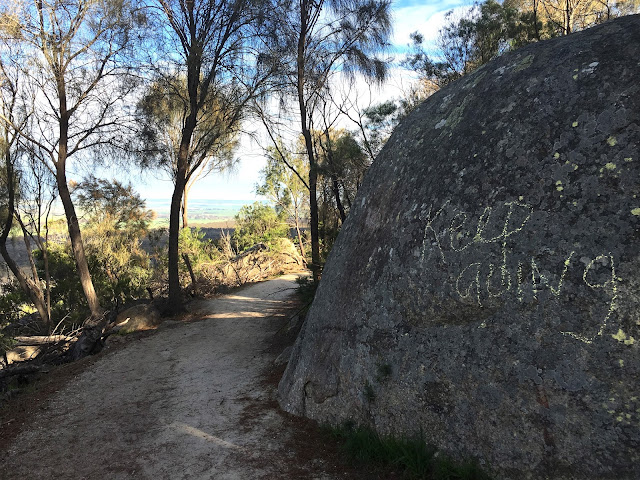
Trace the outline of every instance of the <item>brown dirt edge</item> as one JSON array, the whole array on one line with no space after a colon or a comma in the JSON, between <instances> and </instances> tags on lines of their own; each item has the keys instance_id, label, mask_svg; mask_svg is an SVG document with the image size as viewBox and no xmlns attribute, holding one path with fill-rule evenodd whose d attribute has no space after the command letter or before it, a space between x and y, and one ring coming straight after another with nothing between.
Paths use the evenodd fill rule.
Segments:
<instances>
[{"instance_id":1,"label":"brown dirt edge","mask_svg":"<svg viewBox=\"0 0 640 480\"><path fill-rule=\"evenodd\" d=\"M309 465L315 465L318 470L335 478L340 478L358 480L398 480L404 478L401 473L371 465L356 464L349 460L343 452L337 439L333 437L327 429L323 429L317 422L303 417L298 417L287 413L281 410L276 400L272 398L268 403L256 403L249 415L254 416L262 415L271 410L277 410L284 418L284 425L286 429L295 432L286 444L286 449L294 454L295 461L288 465L286 476L279 476L283 480L297 480L308 477ZM274 367L266 369L264 381L276 389L286 366Z\"/></svg>"},{"instance_id":2,"label":"brown dirt edge","mask_svg":"<svg viewBox=\"0 0 640 480\"><path fill-rule=\"evenodd\" d=\"M372 465L353 464L341 450L339 441L326 429L313 420L293 415L281 410L276 399L276 393L279 382L283 375L286 365L277 366L272 363L264 368L262 382L271 393L269 402L254 402L245 410L243 420L250 425L251 419L267 414L271 411L277 411L284 419L284 428L294 433L286 444L286 450L293 453L294 462L289 462L286 476L279 476L283 480L297 480L308 477L309 465L316 465L318 470L333 477L357 480L394 480L404 478L401 473ZM296 319L291 316L297 314L303 305L298 301L290 307L289 312L283 325L279 325L280 329L272 336L266 351L277 357L286 347L293 345L302 324L303 318L299 318L297 327L287 331L283 326Z\"/></svg>"}]
</instances>

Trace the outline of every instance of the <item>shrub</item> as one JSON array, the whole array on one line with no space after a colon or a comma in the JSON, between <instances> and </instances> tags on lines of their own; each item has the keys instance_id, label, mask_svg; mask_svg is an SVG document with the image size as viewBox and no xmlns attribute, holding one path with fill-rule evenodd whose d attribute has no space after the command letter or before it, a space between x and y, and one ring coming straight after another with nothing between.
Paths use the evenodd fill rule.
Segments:
<instances>
[{"instance_id":1,"label":"shrub","mask_svg":"<svg viewBox=\"0 0 640 480\"><path fill-rule=\"evenodd\" d=\"M134 244L128 244L120 239L106 237L97 244L87 244L87 258L97 296L104 307L109 309L144 296L149 276L148 257L144 252L138 252ZM56 322L67 316L67 322L75 324L81 323L90 313L76 269L75 261L69 244L50 244L47 248L51 281L51 297L52 319ZM39 274L44 278L43 254L37 250L35 254ZM99 244L105 249L100 250Z\"/></svg>"},{"instance_id":2,"label":"shrub","mask_svg":"<svg viewBox=\"0 0 640 480\"><path fill-rule=\"evenodd\" d=\"M277 214L271 206L256 202L252 205L248 206L243 206L239 213L235 216L236 224L236 228L233 235L234 246L238 252L243 251L248 248L259 243L264 243L272 246L278 238L287 237L289 228L286 222L282 216Z\"/></svg>"},{"instance_id":3,"label":"shrub","mask_svg":"<svg viewBox=\"0 0 640 480\"><path fill-rule=\"evenodd\" d=\"M188 256L190 262L196 277L201 277L206 267L220 263L223 259L223 255L214 242L205 238L205 234L200 228L183 228L179 234L179 250L181 259L180 266L181 284L189 283L191 279L187 279L188 271L184 256Z\"/></svg>"},{"instance_id":4,"label":"shrub","mask_svg":"<svg viewBox=\"0 0 640 480\"><path fill-rule=\"evenodd\" d=\"M89 310L76 269L75 261L69 245L50 243L47 248L49 270L51 281L51 318L55 324L66 316L70 323L80 324L88 316ZM34 254L40 278L44 278L44 261L42 251L36 251ZM99 298L100 292L98 279L91 275ZM88 255L89 264L95 264Z\"/></svg>"},{"instance_id":5,"label":"shrub","mask_svg":"<svg viewBox=\"0 0 640 480\"><path fill-rule=\"evenodd\" d=\"M130 187L113 182L90 177L75 187L73 192L86 221L82 224L85 252L95 290L102 305L108 309L143 296L149 279L149 255L142 249L142 239L147 233L152 214L144 208L144 202ZM79 324L90 314L76 269L75 261L69 241L49 242L46 247L51 285L51 316L54 326L64 318L66 323ZM40 279L45 280L43 251L35 251L34 256ZM23 294L13 302L30 304L29 299Z\"/></svg>"},{"instance_id":6,"label":"shrub","mask_svg":"<svg viewBox=\"0 0 640 480\"><path fill-rule=\"evenodd\" d=\"M26 296L20 287L17 281L13 279L8 279L0 284L0 292L2 292L0 296L0 328L3 328L7 325L16 322L27 313L27 305Z\"/></svg>"},{"instance_id":7,"label":"shrub","mask_svg":"<svg viewBox=\"0 0 640 480\"><path fill-rule=\"evenodd\" d=\"M144 202L130 185L123 185L116 181L107 181L90 176L77 186L74 193L79 205L88 218L83 232L89 265L97 294L104 303L123 303L142 296L150 276L150 257L142 247L142 240L148 233L149 222L153 219L153 212L146 210Z\"/></svg>"},{"instance_id":8,"label":"shrub","mask_svg":"<svg viewBox=\"0 0 640 480\"><path fill-rule=\"evenodd\" d=\"M205 233L199 228L182 228L179 234L179 250L180 254L187 254L195 270L202 264L218 258L220 254L219 250L213 242L205 238Z\"/></svg>"}]
</instances>

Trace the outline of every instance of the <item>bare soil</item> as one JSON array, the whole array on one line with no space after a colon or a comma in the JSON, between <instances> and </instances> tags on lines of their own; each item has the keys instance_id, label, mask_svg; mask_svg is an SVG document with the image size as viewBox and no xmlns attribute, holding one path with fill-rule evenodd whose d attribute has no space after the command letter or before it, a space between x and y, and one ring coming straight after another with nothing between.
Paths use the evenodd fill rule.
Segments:
<instances>
[{"instance_id":1,"label":"bare soil","mask_svg":"<svg viewBox=\"0 0 640 480\"><path fill-rule=\"evenodd\" d=\"M333 439L312 422L291 416L280 410L275 399L276 386L284 367L274 367L274 359L293 340L294 334L286 328L299 304L295 296L296 274L242 288L228 295L191 304L192 315L182 320L167 322L156 332L117 338L98 356L49 372L32 395L21 395L0 412L0 478L77 479L288 479L389 478L350 466L341 456Z\"/></svg>"}]
</instances>

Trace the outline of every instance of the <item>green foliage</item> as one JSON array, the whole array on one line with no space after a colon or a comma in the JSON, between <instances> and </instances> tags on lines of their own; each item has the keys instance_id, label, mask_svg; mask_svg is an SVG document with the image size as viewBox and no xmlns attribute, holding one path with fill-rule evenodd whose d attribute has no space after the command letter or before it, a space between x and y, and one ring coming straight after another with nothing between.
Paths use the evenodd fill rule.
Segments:
<instances>
[{"instance_id":1,"label":"green foliage","mask_svg":"<svg viewBox=\"0 0 640 480\"><path fill-rule=\"evenodd\" d=\"M252 205L248 206L243 206L239 213L235 216L236 224L236 228L233 235L233 239L234 245L237 251L242 251L258 243L274 244L277 238L283 238L288 236L288 225L281 216L271 206L256 202Z\"/></svg>"},{"instance_id":2,"label":"green foliage","mask_svg":"<svg viewBox=\"0 0 640 480\"><path fill-rule=\"evenodd\" d=\"M475 462L457 463L426 444L422 435L411 438L399 438L391 436L380 436L374 430L364 427L358 427L348 423L340 427L330 429L331 433L341 444L343 450L353 462L364 464L373 464L382 467L392 467L396 469L400 468L408 478L435 480L491 480L489 476L481 470Z\"/></svg>"},{"instance_id":3,"label":"green foliage","mask_svg":"<svg viewBox=\"0 0 640 480\"><path fill-rule=\"evenodd\" d=\"M94 243L87 250L87 259L96 292L102 304L109 308L117 303L123 304L144 295L149 275L148 258L130 253L126 254L126 245L122 244L115 252L116 257L109 257L107 252L100 252ZM49 244L47 249L49 268L51 278L52 318L54 322L66 317L70 323L78 324L90 313L76 269L75 261L69 244ZM44 279L44 264L42 252L36 250L35 257L40 276ZM106 245L110 252L115 250Z\"/></svg>"},{"instance_id":4,"label":"green foliage","mask_svg":"<svg viewBox=\"0 0 640 480\"><path fill-rule=\"evenodd\" d=\"M208 269L224 263L226 259L226 254L233 256L233 252L226 252L217 246L216 243L206 238L206 233L199 228L189 227L180 229L178 238L180 285L187 285L192 283L184 257L186 255L198 280L203 280L203 276L207 277ZM166 287L168 264L168 246L166 242L166 230L158 229L149 233L152 262L153 266L151 283L154 290L161 290Z\"/></svg>"},{"instance_id":5,"label":"green foliage","mask_svg":"<svg viewBox=\"0 0 640 480\"><path fill-rule=\"evenodd\" d=\"M190 103L186 77L182 75L158 76L150 85L136 107L143 125L140 140L147 154L141 160L144 164L152 160L170 173L175 173L178 161L177 157L182 139L183 122L189 113ZM213 171L222 171L234 165L234 152L238 145L239 123L227 121L238 111L237 89L214 84L208 91L199 112L198 119L192 138L188 161L189 167L193 172L201 170L196 179Z\"/></svg>"},{"instance_id":6,"label":"green foliage","mask_svg":"<svg viewBox=\"0 0 640 480\"><path fill-rule=\"evenodd\" d=\"M304 179L308 179L309 169L302 156L291 154L281 142L277 147L271 147L267 149L267 164L261 172L262 183L256 186L256 193L267 198L274 203L276 211L279 215L284 213L288 219L294 223L304 217L308 217L308 190Z\"/></svg>"},{"instance_id":7,"label":"green foliage","mask_svg":"<svg viewBox=\"0 0 640 480\"><path fill-rule=\"evenodd\" d=\"M89 227L99 224L108 224L113 232L123 233L139 237L142 234L146 234L148 223L152 218L152 212L145 210L145 202L133 189L131 185L124 185L116 180L109 181L90 175L74 188L73 193L77 204L87 217Z\"/></svg>"},{"instance_id":8,"label":"green foliage","mask_svg":"<svg viewBox=\"0 0 640 480\"><path fill-rule=\"evenodd\" d=\"M50 236L54 236L61 237L67 235L67 224L66 220L63 216L62 218L54 218L48 221L48 231Z\"/></svg>"},{"instance_id":9,"label":"green foliage","mask_svg":"<svg viewBox=\"0 0 640 480\"><path fill-rule=\"evenodd\" d=\"M424 37L417 32L412 33L413 51L404 61L405 66L419 73L423 81L431 87L431 93L447 84L476 69L509 49L529 43L534 40L530 36L530 30L517 9L506 3L499 3L494 0L487 0L481 3L476 3L466 16L457 17L452 10L446 14L447 23L440 30L437 44L439 51L437 55L431 56L423 48Z\"/></svg>"},{"instance_id":10,"label":"green foliage","mask_svg":"<svg viewBox=\"0 0 640 480\"><path fill-rule=\"evenodd\" d=\"M505 52L534 42L584 29L612 18L637 12L638 0L622 0L615 2L599 2L591 0L568 2L553 0L541 0L530 2L515 0L500 2L496 0L485 0L475 3L466 15L456 16L453 10L446 14L446 23L439 32L436 55L427 52L423 45L424 37L417 31L411 35L413 50L403 61L404 65L419 74L423 82L423 98L436 90L470 72Z\"/></svg>"},{"instance_id":11,"label":"green foliage","mask_svg":"<svg viewBox=\"0 0 640 480\"><path fill-rule=\"evenodd\" d=\"M367 132L367 136L366 141L371 154L374 158L379 153L389 137L393 129L397 125L401 108L393 101L387 101L385 102L373 105L363 110L363 115L366 121L364 126Z\"/></svg>"},{"instance_id":12,"label":"green foliage","mask_svg":"<svg viewBox=\"0 0 640 480\"><path fill-rule=\"evenodd\" d=\"M9 336L3 334L2 329L0 329L0 355L12 349L15 344L16 343L14 339Z\"/></svg>"},{"instance_id":13,"label":"green foliage","mask_svg":"<svg viewBox=\"0 0 640 480\"><path fill-rule=\"evenodd\" d=\"M18 318L20 309L19 308L20 295L15 294L21 292L20 288L13 282L9 282L0 285L4 294L0 296L0 357L5 352L11 349L15 343L12 337L5 332L5 328Z\"/></svg>"},{"instance_id":14,"label":"green foliage","mask_svg":"<svg viewBox=\"0 0 640 480\"><path fill-rule=\"evenodd\" d=\"M112 303L117 301L124 302L142 296L149 277L149 256L142 247L142 239L148 234L148 226L153 217L153 213L145 209L145 203L130 185L123 185L117 181L108 181L90 176L74 189L74 195L87 220L84 229L85 248L95 288L101 301Z\"/></svg>"},{"instance_id":15,"label":"green foliage","mask_svg":"<svg viewBox=\"0 0 640 480\"><path fill-rule=\"evenodd\" d=\"M261 171L262 183L256 186L256 193L269 199L275 206L277 214L285 219L292 226L296 228L296 238L301 255L305 256L303 233L302 226L308 222L309 214L309 192L307 185L309 174L308 164L304 160L304 156L292 154L283 143L279 141L278 145L267 149L267 166Z\"/></svg>"},{"instance_id":16,"label":"green foliage","mask_svg":"<svg viewBox=\"0 0 640 480\"><path fill-rule=\"evenodd\" d=\"M350 188L350 194L355 195L355 191L368 167L370 162L362 148L351 132L344 130L340 130L335 133L335 137L331 143L333 147L331 165L328 169L337 176L341 181L345 188Z\"/></svg>"},{"instance_id":17,"label":"green foliage","mask_svg":"<svg viewBox=\"0 0 640 480\"><path fill-rule=\"evenodd\" d=\"M387 77L388 59L377 56L387 48L392 29L391 4L385 0L375 0L344 2L339 1L319 2L308 0L302 0L295 4L283 3L282 15L270 15L264 20L270 31L268 38L263 42L268 48L262 55L265 66L271 67L277 76L276 84L284 99L288 98L300 106L300 132L305 139L304 151L307 157L310 171L308 183L310 193L318 191L316 172L319 165L309 123L318 115L327 114L327 105L331 103L331 78L338 74L353 78L356 73L380 83ZM311 265L315 275L319 275L321 261L319 248L320 240L318 233L319 213L315 198L310 198ZM266 127L269 123L264 114L263 118ZM333 122L325 118L325 126Z\"/></svg>"},{"instance_id":18,"label":"green foliage","mask_svg":"<svg viewBox=\"0 0 640 480\"><path fill-rule=\"evenodd\" d=\"M22 291L17 281L13 279L1 283L0 287L2 291L2 295L0 295L0 328L17 321L24 315L24 305L26 301L26 296Z\"/></svg>"},{"instance_id":19,"label":"green foliage","mask_svg":"<svg viewBox=\"0 0 640 480\"><path fill-rule=\"evenodd\" d=\"M6 38L20 38L21 32L21 28L20 19L17 13L12 10L7 2L0 7L0 35Z\"/></svg>"},{"instance_id":20,"label":"green foliage","mask_svg":"<svg viewBox=\"0 0 640 480\"><path fill-rule=\"evenodd\" d=\"M200 272L203 265L208 262L221 260L222 255L214 243L205 238L205 234L200 228L182 228L179 234L179 251L182 255L187 254L196 275ZM182 261L181 266L182 273L187 273L186 266Z\"/></svg>"},{"instance_id":21,"label":"green foliage","mask_svg":"<svg viewBox=\"0 0 640 480\"><path fill-rule=\"evenodd\" d=\"M320 147L317 157L319 164L318 190L319 230L321 253L323 260L327 257L336 239L343 221L347 216L363 177L370 163L370 158L364 151L351 132L344 130L330 130L323 132L314 132L316 142Z\"/></svg>"},{"instance_id":22,"label":"green foliage","mask_svg":"<svg viewBox=\"0 0 640 480\"><path fill-rule=\"evenodd\" d=\"M51 317L55 324L66 316L70 324L77 324L83 321L90 312L76 270L76 264L69 245L51 243L47 249L48 262L51 281ZM39 275L44 279L44 257L41 251L36 251L34 254ZM94 286L100 298L103 289L99 288L102 284L98 278L94 278ZM93 263L88 255L89 265Z\"/></svg>"},{"instance_id":23,"label":"green foliage","mask_svg":"<svg viewBox=\"0 0 640 480\"><path fill-rule=\"evenodd\" d=\"M141 240L146 234L151 214L144 209L144 203L131 187L91 177L75 187L73 192L85 218L83 233L87 260L96 292L102 304L109 308L117 303L121 304L143 296L150 275L148 254L142 249ZM51 307L54 324L64 318L68 323L77 324L83 321L89 313L87 302L76 269L76 263L69 244L50 242L47 247L48 267L51 280ZM14 306L30 302L24 294L16 289L9 296L5 295L3 302L12 302ZM34 255L40 279L45 279L44 256L42 251L36 251ZM12 311L9 304L1 306L3 312Z\"/></svg>"}]
</instances>

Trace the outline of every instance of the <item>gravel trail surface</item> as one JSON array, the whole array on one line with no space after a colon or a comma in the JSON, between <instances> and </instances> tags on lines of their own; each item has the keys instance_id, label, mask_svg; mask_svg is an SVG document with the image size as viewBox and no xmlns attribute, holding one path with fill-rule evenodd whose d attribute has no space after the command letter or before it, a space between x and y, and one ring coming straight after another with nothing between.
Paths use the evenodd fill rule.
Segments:
<instances>
[{"instance_id":1,"label":"gravel trail surface","mask_svg":"<svg viewBox=\"0 0 640 480\"><path fill-rule=\"evenodd\" d=\"M289 275L247 287L228 295L195 303L198 321L166 327L154 334L131 341L125 346L100 358L55 393L10 445L0 461L0 478L75 479L278 479L297 478L322 479L355 477L309 451L301 453L294 444L299 433L293 418L280 412L274 399L274 382L264 380L278 352L268 346L274 335L285 324L295 305L296 275Z\"/></svg>"}]
</instances>

